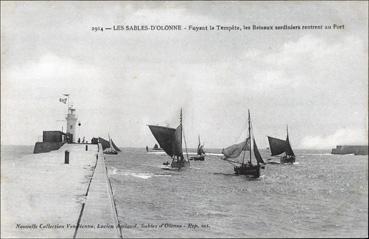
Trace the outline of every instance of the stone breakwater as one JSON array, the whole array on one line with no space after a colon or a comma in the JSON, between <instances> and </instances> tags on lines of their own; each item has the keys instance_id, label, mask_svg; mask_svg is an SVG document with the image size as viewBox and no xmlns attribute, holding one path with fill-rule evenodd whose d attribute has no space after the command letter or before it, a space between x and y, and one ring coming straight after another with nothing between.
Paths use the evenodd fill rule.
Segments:
<instances>
[{"instance_id":1,"label":"stone breakwater","mask_svg":"<svg viewBox=\"0 0 369 239\"><path fill-rule=\"evenodd\" d=\"M96 145L88 145L88 152L83 144L65 144L58 150L40 154L31 154L9 161L2 161L1 174L1 223L1 237L34 238L84 238L88 237L99 238L118 238L122 237L117 217L110 183L108 178L103 155ZM64 164L64 153L67 149L69 153L69 164Z\"/></svg>"}]
</instances>

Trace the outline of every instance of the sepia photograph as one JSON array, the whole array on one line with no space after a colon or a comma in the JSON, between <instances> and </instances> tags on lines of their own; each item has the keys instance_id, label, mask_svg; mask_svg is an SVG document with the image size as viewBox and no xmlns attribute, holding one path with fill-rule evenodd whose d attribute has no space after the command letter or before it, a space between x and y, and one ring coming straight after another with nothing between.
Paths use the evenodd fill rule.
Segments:
<instances>
[{"instance_id":1,"label":"sepia photograph","mask_svg":"<svg viewBox=\"0 0 369 239\"><path fill-rule=\"evenodd\" d=\"M336 238L368 238L368 1L93 1L1 1L1 238Z\"/></svg>"}]
</instances>

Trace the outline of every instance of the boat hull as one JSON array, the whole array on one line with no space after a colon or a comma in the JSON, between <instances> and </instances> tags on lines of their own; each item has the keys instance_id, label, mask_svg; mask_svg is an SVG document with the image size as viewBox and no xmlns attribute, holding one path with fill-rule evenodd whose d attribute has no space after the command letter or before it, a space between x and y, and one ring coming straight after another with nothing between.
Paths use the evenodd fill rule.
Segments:
<instances>
[{"instance_id":1,"label":"boat hull","mask_svg":"<svg viewBox=\"0 0 369 239\"><path fill-rule=\"evenodd\" d=\"M234 169L236 175L242 175L251 176L255 178L261 177L260 176L260 165L244 165L246 164L239 166L235 166Z\"/></svg>"},{"instance_id":2,"label":"boat hull","mask_svg":"<svg viewBox=\"0 0 369 239\"><path fill-rule=\"evenodd\" d=\"M190 163L188 161L184 160L181 160L177 161L173 161L171 164L167 163L162 163L164 164L160 167L164 170L172 170L177 171L190 166Z\"/></svg>"},{"instance_id":3,"label":"boat hull","mask_svg":"<svg viewBox=\"0 0 369 239\"><path fill-rule=\"evenodd\" d=\"M284 156L280 158L280 163L283 164L289 163L292 164L295 162L295 156Z\"/></svg>"},{"instance_id":4,"label":"boat hull","mask_svg":"<svg viewBox=\"0 0 369 239\"><path fill-rule=\"evenodd\" d=\"M115 152L104 152L104 154L113 155L117 155L119 153Z\"/></svg>"},{"instance_id":5,"label":"boat hull","mask_svg":"<svg viewBox=\"0 0 369 239\"><path fill-rule=\"evenodd\" d=\"M205 156L203 155L199 155L191 157L190 156L190 160L199 161L204 161L205 160Z\"/></svg>"}]
</instances>

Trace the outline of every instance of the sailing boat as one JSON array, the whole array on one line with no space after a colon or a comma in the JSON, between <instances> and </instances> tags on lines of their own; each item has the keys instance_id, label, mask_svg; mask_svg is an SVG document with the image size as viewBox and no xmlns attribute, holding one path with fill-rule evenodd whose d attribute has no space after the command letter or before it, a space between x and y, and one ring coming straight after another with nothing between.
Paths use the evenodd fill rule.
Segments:
<instances>
[{"instance_id":1,"label":"sailing boat","mask_svg":"<svg viewBox=\"0 0 369 239\"><path fill-rule=\"evenodd\" d=\"M161 151L163 150L157 146L159 145L155 144L152 149L152 150Z\"/></svg>"},{"instance_id":2,"label":"sailing boat","mask_svg":"<svg viewBox=\"0 0 369 239\"><path fill-rule=\"evenodd\" d=\"M248 136L245 141L228 147L222 150L222 153L224 156L223 160L225 160L235 165L234 168L235 174L240 175L252 176L256 178L260 177L260 171L261 165L259 164L264 164L264 162L257 147L255 139L253 134L251 124L250 112L248 109ZM238 158L243 151L242 163L237 161L230 160L229 158ZM245 159L246 151L249 151L249 160L245 164ZM253 150L256 161L256 164L252 164L252 152ZM251 146L251 140L254 143Z\"/></svg>"},{"instance_id":3,"label":"sailing boat","mask_svg":"<svg viewBox=\"0 0 369 239\"><path fill-rule=\"evenodd\" d=\"M192 157L190 157L190 160L200 161L204 161L205 157L204 145L202 143L201 145L200 136L198 136L198 141L199 141L197 149L197 155Z\"/></svg>"},{"instance_id":4,"label":"sailing boat","mask_svg":"<svg viewBox=\"0 0 369 239\"><path fill-rule=\"evenodd\" d=\"M188 153L187 155L187 159L184 158L182 148L182 136L183 132L182 121L182 110L181 108L180 117L180 125L176 129L162 126L148 125L153 135L158 142L160 146L165 152L169 156L173 159L171 163L167 162L163 163L162 169L167 170L179 170L182 168L190 165L188 158ZM187 146L186 151L187 153Z\"/></svg>"},{"instance_id":5,"label":"sailing boat","mask_svg":"<svg viewBox=\"0 0 369 239\"><path fill-rule=\"evenodd\" d=\"M268 136L269 145L270 145L271 156L274 156L279 155L283 153L286 153L280 159L280 163L294 163L295 161L295 155L292 149L290 144L288 130L288 125L287 128L287 135L286 140L284 140Z\"/></svg>"},{"instance_id":6,"label":"sailing boat","mask_svg":"<svg viewBox=\"0 0 369 239\"><path fill-rule=\"evenodd\" d=\"M102 152L105 154L118 154L118 153L114 148L112 141L110 137L110 135L108 135L109 137L109 148L107 148Z\"/></svg>"}]
</instances>

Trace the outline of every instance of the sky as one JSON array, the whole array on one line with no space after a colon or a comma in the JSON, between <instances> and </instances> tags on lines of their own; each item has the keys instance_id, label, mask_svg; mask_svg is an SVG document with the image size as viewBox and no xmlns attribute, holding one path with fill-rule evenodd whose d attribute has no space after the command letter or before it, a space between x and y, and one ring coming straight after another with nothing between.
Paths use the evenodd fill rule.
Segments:
<instances>
[{"instance_id":1,"label":"sky","mask_svg":"<svg viewBox=\"0 0 369 239\"><path fill-rule=\"evenodd\" d=\"M179 111L183 108L183 127L188 147L196 147L198 134L207 148L223 148L243 140L247 132L247 110L250 109L254 135L259 147L267 148L267 135L282 138L286 138L286 124L289 129L290 140L293 148L326 149L341 144L368 144L368 2L120 2L18 2L1 2L1 145L31 145L42 140L42 130L65 130L66 105L59 102L64 93L69 93L81 125L77 130L77 136L89 139L95 136L107 137L109 133L119 147L143 147L157 143L146 125L151 124L177 127L179 123ZM184 27L214 25L230 26L235 25L286 25L344 25L344 29L318 30L192 31L92 31L92 27L111 27L115 25L180 25Z\"/></svg>"}]
</instances>

